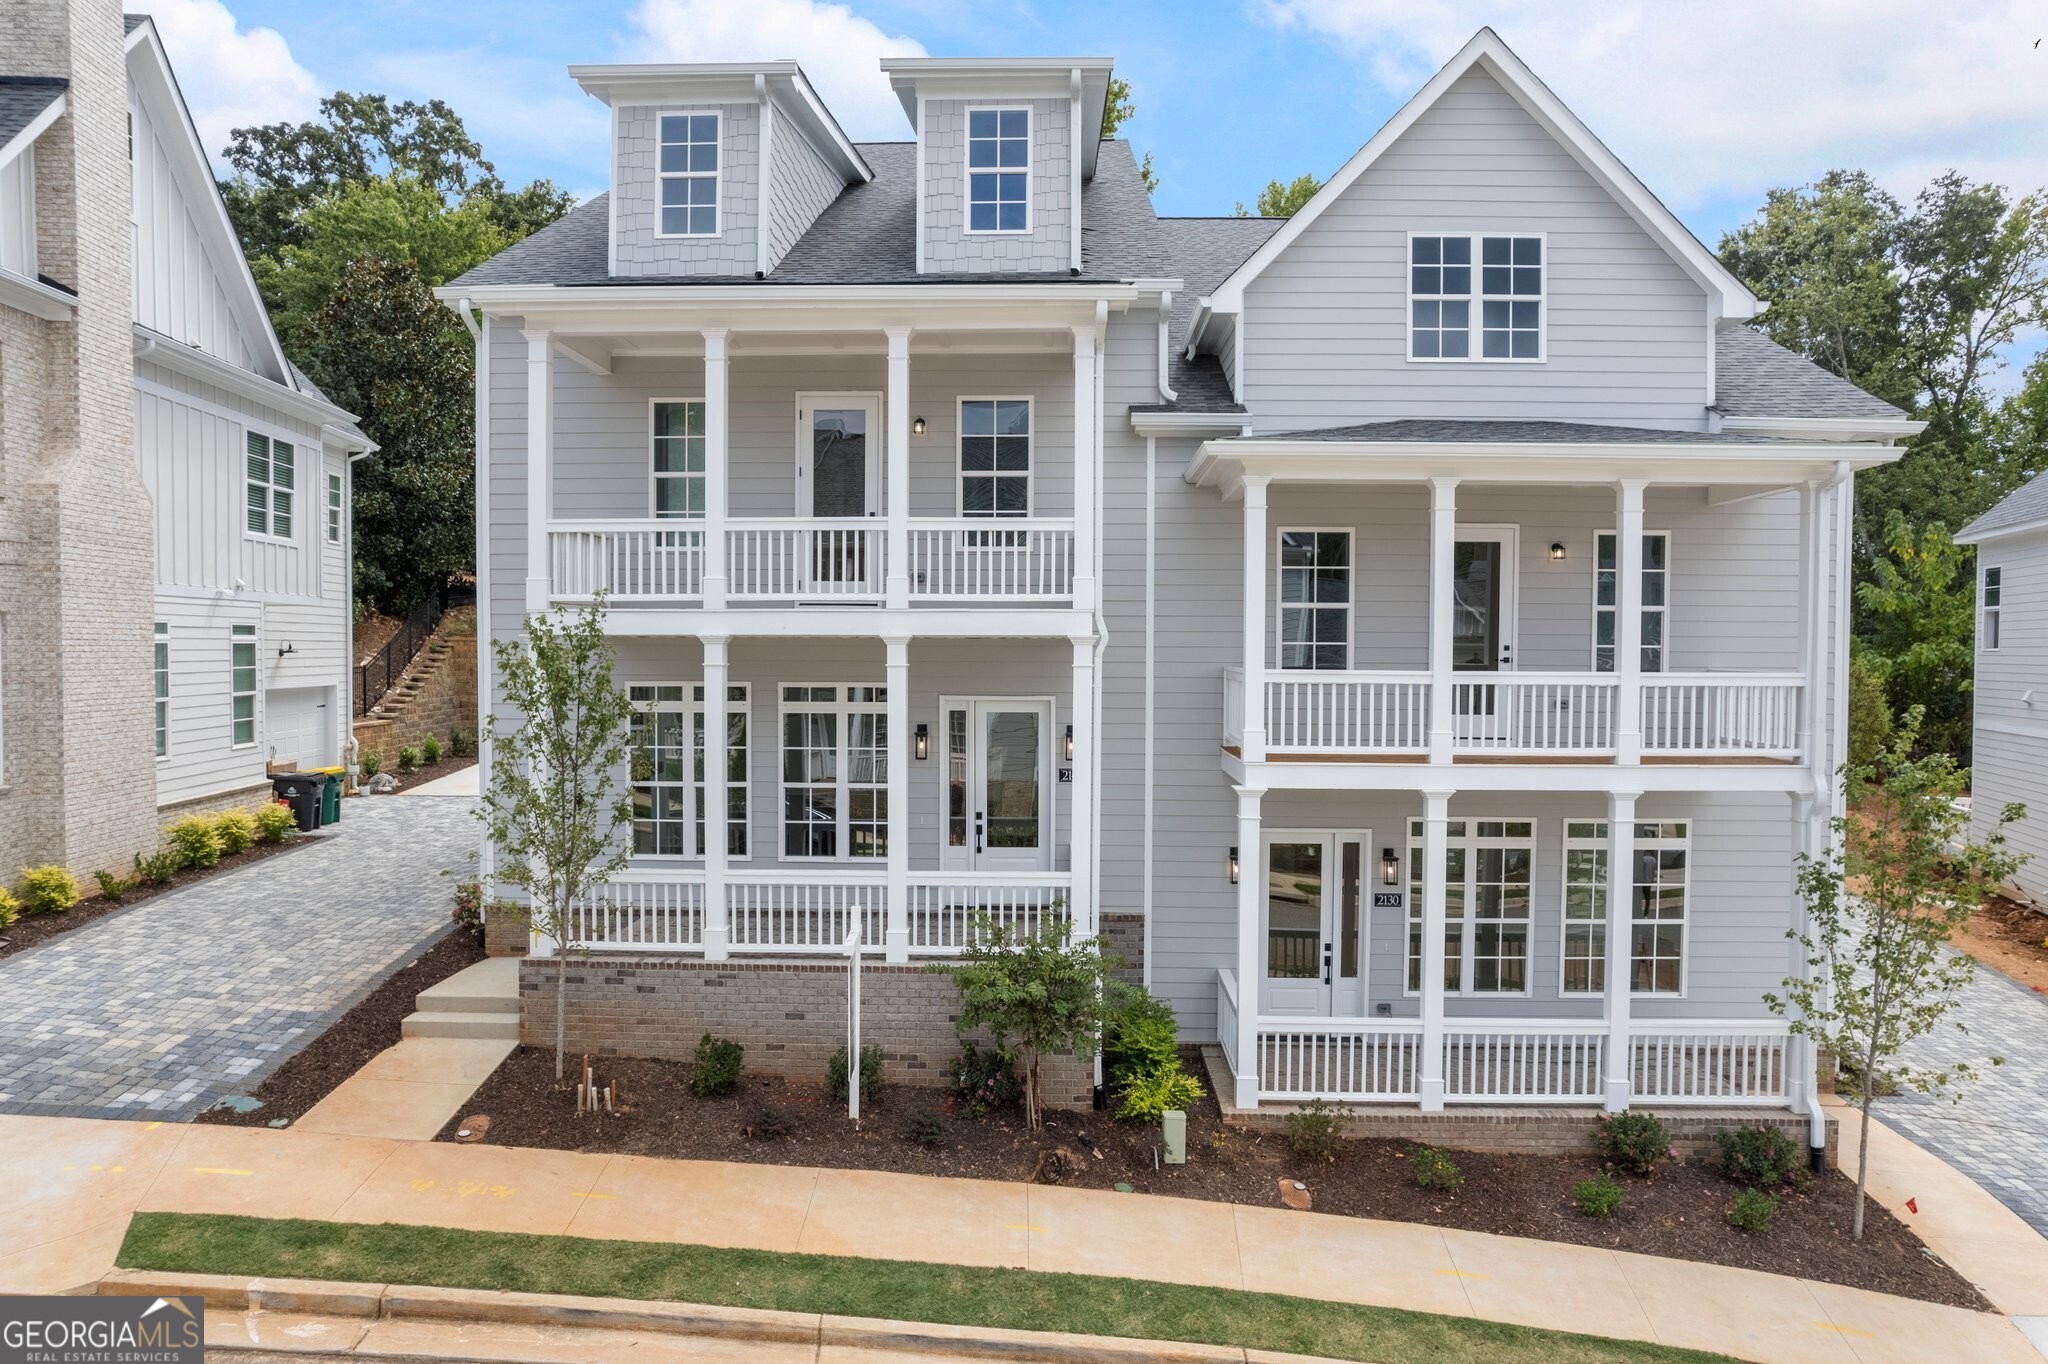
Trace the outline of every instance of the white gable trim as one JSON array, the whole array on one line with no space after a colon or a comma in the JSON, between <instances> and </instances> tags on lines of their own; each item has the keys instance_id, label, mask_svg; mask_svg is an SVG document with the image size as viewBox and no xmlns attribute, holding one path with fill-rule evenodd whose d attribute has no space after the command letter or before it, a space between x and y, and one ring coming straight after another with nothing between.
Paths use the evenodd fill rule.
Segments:
<instances>
[{"instance_id":1,"label":"white gable trim","mask_svg":"<svg viewBox=\"0 0 2048 1364\"><path fill-rule=\"evenodd\" d=\"M1207 306L1220 314L1242 312L1244 289L1461 78L1476 67L1495 79L1707 293L1718 317L1746 320L1761 313L1765 307L1542 83L1490 28L1483 28L1330 179L1324 187L1211 294Z\"/></svg>"},{"instance_id":2,"label":"white gable trim","mask_svg":"<svg viewBox=\"0 0 2048 1364\"><path fill-rule=\"evenodd\" d=\"M132 91L163 135L167 159L235 317L248 336L264 378L291 388L290 370L232 226L201 141L152 21L146 20L127 36L128 64ZM173 128L183 131L182 139L171 134Z\"/></svg>"},{"instance_id":3,"label":"white gable trim","mask_svg":"<svg viewBox=\"0 0 2048 1364\"><path fill-rule=\"evenodd\" d=\"M49 104L0 149L0 165L5 165L33 144L68 108L67 92L59 92Z\"/></svg>"}]
</instances>

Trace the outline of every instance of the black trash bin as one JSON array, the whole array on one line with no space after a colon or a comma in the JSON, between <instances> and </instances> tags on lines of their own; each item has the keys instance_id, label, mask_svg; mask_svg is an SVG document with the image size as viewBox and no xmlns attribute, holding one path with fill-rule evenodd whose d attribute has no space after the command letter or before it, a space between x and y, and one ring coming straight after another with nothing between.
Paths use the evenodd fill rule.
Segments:
<instances>
[{"instance_id":1,"label":"black trash bin","mask_svg":"<svg viewBox=\"0 0 2048 1364\"><path fill-rule=\"evenodd\" d=\"M318 774L293 772L274 775L272 779L274 795L292 808L300 832L314 832L321 826L321 808L326 778Z\"/></svg>"}]
</instances>

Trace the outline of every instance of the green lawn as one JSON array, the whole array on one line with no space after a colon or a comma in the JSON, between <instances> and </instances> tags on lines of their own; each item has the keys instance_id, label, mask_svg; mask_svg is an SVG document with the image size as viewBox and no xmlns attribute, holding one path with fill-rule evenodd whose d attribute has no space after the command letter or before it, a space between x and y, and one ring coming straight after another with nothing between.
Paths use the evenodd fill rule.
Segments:
<instances>
[{"instance_id":1,"label":"green lawn","mask_svg":"<svg viewBox=\"0 0 2048 1364\"><path fill-rule=\"evenodd\" d=\"M1643 1343L1614 1341L1456 1318L1266 1294L1127 1279L717 1248L419 1227L146 1212L136 1214L117 1260L134 1269L342 1280L680 1301L751 1308L1209 1343L1395 1364L1701 1364L1727 1357Z\"/></svg>"}]
</instances>

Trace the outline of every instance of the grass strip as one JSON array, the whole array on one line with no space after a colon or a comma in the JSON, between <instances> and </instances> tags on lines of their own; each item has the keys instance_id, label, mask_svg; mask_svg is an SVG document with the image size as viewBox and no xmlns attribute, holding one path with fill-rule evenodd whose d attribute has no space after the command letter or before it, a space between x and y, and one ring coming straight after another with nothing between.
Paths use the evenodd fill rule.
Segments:
<instances>
[{"instance_id":1,"label":"grass strip","mask_svg":"<svg viewBox=\"0 0 2048 1364\"><path fill-rule=\"evenodd\" d=\"M248 1276L288 1277L657 1300L962 1325L1182 1341L1396 1364L1701 1364L1728 1357L1640 1342L1625 1342L1468 1319L1270 1294L1119 1278L775 1252L386 1224L375 1225L145 1211L134 1216L117 1261L123 1268Z\"/></svg>"}]
</instances>

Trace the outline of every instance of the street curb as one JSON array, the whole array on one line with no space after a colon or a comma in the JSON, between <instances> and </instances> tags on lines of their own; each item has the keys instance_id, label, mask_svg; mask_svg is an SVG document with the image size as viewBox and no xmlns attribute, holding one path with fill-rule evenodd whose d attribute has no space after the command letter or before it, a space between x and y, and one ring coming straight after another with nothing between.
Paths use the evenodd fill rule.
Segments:
<instances>
[{"instance_id":1,"label":"street curb","mask_svg":"<svg viewBox=\"0 0 2048 1364\"><path fill-rule=\"evenodd\" d=\"M95 1292L102 1296L202 1296L208 1309L227 1312L267 1312L394 1320L487 1323L616 1330L759 1343L806 1344L895 1355L928 1354L1061 1364L1241 1364L1254 1355L1261 1361L1305 1360L1310 1357L1248 1351L1244 1348L701 1305L562 1295L115 1269L98 1281Z\"/></svg>"}]
</instances>

